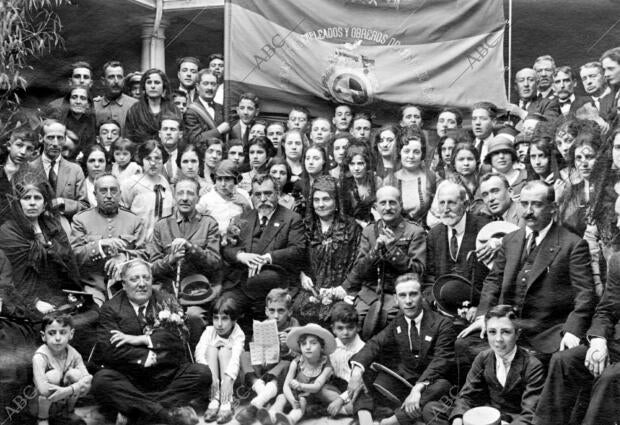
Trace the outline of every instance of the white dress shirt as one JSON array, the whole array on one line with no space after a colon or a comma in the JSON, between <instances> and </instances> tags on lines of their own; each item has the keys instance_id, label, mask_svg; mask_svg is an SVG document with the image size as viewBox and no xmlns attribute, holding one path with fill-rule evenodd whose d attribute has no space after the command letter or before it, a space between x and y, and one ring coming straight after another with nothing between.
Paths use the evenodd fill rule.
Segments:
<instances>
[{"instance_id":1,"label":"white dress shirt","mask_svg":"<svg viewBox=\"0 0 620 425\"><path fill-rule=\"evenodd\" d=\"M547 226L538 232L538 235L535 240L536 242L536 246L539 246L542 242L547 234L550 228L553 223L553 219ZM533 231L527 226L525 227L526 237L526 241L527 241Z\"/></svg>"},{"instance_id":2,"label":"white dress shirt","mask_svg":"<svg viewBox=\"0 0 620 425\"><path fill-rule=\"evenodd\" d=\"M213 107L211 106L205 101L200 97L199 96L199 100L208 113L212 119L215 119L215 111Z\"/></svg>"},{"instance_id":3,"label":"white dress shirt","mask_svg":"<svg viewBox=\"0 0 620 425\"><path fill-rule=\"evenodd\" d=\"M420 309L420 313L413 320L417 330L418 335L420 335L421 329L421 322L423 315L424 311ZM409 344L411 352L413 349L411 337L411 319L405 316L404 317L404 318L408 326L407 334L409 339Z\"/></svg>"},{"instance_id":4,"label":"white dress shirt","mask_svg":"<svg viewBox=\"0 0 620 425\"><path fill-rule=\"evenodd\" d=\"M511 364L514 359L517 349L516 344L508 355L502 357L495 353L496 363L496 376L500 384L505 387L507 376L510 370Z\"/></svg>"},{"instance_id":5,"label":"white dress shirt","mask_svg":"<svg viewBox=\"0 0 620 425\"><path fill-rule=\"evenodd\" d=\"M456 236L458 243L457 258L462 244L462 242L464 235L466 223L466 214L464 214L459 222L454 226L448 226L448 239L449 249L451 246L451 241L453 230L456 230Z\"/></svg>"},{"instance_id":6,"label":"white dress shirt","mask_svg":"<svg viewBox=\"0 0 620 425\"><path fill-rule=\"evenodd\" d=\"M49 178L50 169L51 167L51 163L52 159L50 159L44 152L41 156L41 158L42 162L46 176ZM59 173L59 164L61 160L61 156L60 156L55 159L54 170L56 174L57 177ZM54 190L57 188L53 188Z\"/></svg>"}]
</instances>

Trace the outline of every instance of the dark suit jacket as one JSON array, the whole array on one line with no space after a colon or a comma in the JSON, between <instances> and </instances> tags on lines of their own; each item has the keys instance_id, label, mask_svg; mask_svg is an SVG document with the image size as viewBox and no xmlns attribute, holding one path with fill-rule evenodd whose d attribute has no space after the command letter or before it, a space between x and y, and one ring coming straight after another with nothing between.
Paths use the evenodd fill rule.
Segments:
<instances>
[{"instance_id":1,"label":"dark suit jacket","mask_svg":"<svg viewBox=\"0 0 620 425\"><path fill-rule=\"evenodd\" d=\"M607 339L608 343L608 348L611 354L613 363L620 360L620 256L620 252L616 252L609 257L608 265L608 269L606 286L603 295L596 308L590 328L587 333L588 337L602 337Z\"/></svg>"},{"instance_id":2,"label":"dark suit jacket","mask_svg":"<svg viewBox=\"0 0 620 425\"><path fill-rule=\"evenodd\" d=\"M152 265L153 274L156 279L176 279L176 263L170 263L168 259L171 242L177 238L184 238L191 244L191 248L187 248L181 270L181 278L196 273L206 276L214 284L219 283L218 274L221 266L220 245L220 235L217 222L211 216L196 214L190 222L185 232L180 231L180 219L175 215L159 220L155 225L152 239L147 248Z\"/></svg>"},{"instance_id":3,"label":"dark suit jacket","mask_svg":"<svg viewBox=\"0 0 620 425\"><path fill-rule=\"evenodd\" d=\"M397 277L408 272L414 272L421 275L424 271L425 264L426 236L424 230L419 226L403 218L394 231L394 242L387 247L384 253L380 253L375 250L376 241L380 233L380 227L385 225L383 221L366 226L363 231L356 259L352 268L342 286L349 292L355 292L360 290L364 284L368 284L372 287L373 299L363 299L369 305L376 296L375 288L377 283L377 265L382 262L383 266L386 293L394 293L393 284ZM363 293L358 295L362 297Z\"/></svg>"},{"instance_id":4,"label":"dark suit jacket","mask_svg":"<svg viewBox=\"0 0 620 425\"><path fill-rule=\"evenodd\" d=\"M85 192L80 190L82 184L85 178L82 170L80 166L61 158L58 164L58 171L56 185L54 189L56 197L63 198L64 202L64 208L63 215L70 218L77 212L89 207ZM33 167L39 170L47 178L41 156L29 164Z\"/></svg>"},{"instance_id":5,"label":"dark suit jacket","mask_svg":"<svg viewBox=\"0 0 620 425\"><path fill-rule=\"evenodd\" d=\"M550 121L554 120L561 115L559 103L557 97L551 98L537 98L531 102L527 109L527 113L539 113L543 115Z\"/></svg>"},{"instance_id":6,"label":"dark suit jacket","mask_svg":"<svg viewBox=\"0 0 620 425\"><path fill-rule=\"evenodd\" d=\"M591 261L587 243L560 225L554 222L538 248L538 253L527 276L517 282L517 276L521 269L520 258L525 245L525 229L520 229L505 236L500 249L495 257L494 266L484 282L478 312L482 316L492 307L499 304L510 304L516 307L523 322L522 336L537 350L544 353L552 353L558 349L563 332L569 332L581 338L585 336L594 308L594 288L590 263Z\"/></svg>"},{"instance_id":7,"label":"dark suit jacket","mask_svg":"<svg viewBox=\"0 0 620 425\"><path fill-rule=\"evenodd\" d=\"M477 216L467 212L465 230L458 254L456 264L452 259L449 252L448 227L442 223L435 225L429 232L427 239L426 261L425 290L432 286L437 278L445 274L452 273L460 274L468 279L471 279L473 270L479 288L489 270L481 263L475 260L475 263L469 262L467 258L470 252L475 250L475 243L477 235L480 229L489 222L489 218L484 216Z\"/></svg>"},{"instance_id":8,"label":"dark suit jacket","mask_svg":"<svg viewBox=\"0 0 620 425\"><path fill-rule=\"evenodd\" d=\"M233 139L238 139L243 141L243 145L244 147L248 145L249 130L251 128L252 124L251 122L247 127L248 128L248 132L243 134L242 133L241 126L239 121L237 121L231 128L230 134L230 138Z\"/></svg>"},{"instance_id":9,"label":"dark suit jacket","mask_svg":"<svg viewBox=\"0 0 620 425\"><path fill-rule=\"evenodd\" d=\"M202 116L190 107L186 111L184 117L185 132L186 132L189 143L205 144L208 138L221 138L224 136L217 130L217 126L224 121L224 115L223 106L214 103L213 108L215 112L215 117L208 121L205 121ZM194 105L208 115L208 113L200 101L200 99L191 104Z\"/></svg>"},{"instance_id":10,"label":"dark suit jacket","mask_svg":"<svg viewBox=\"0 0 620 425\"><path fill-rule=\"evenodd\" d=\"M382 331L370 339L360 351L351 358L351 362L356 362L360 364L366 369L383 354L392 347L397 355L397 366L392 368L401 376L411 382L433 382L439 379L446 379L455 363L454 343L456 336L452 321L425 307L420 328L419 345L411 350L409 344L408 325L403 314L399 313Z\"/></svg>"},{"instance_id":11,"label":"dark suit jacket","mask_svg":"<svg viewBox=\"0 0 620 425\"><path fill-rule=\"evenodd\" d=\"M153 330L150 336L154 351L157 356L157 363L149 368L144 367L149 351L146 346L135 346L127 344L115 348L110 342L111 330L118 330L129 335L143 335L138 318L124 291L121 291L110 300L104 303L100 311L97 345L98 352L102 353L102 360L104 365L135 379L142 380L147 379L172 378L178 366L185 362L185 353L183 343L179 336L174 332L160 327ZM147 324L152 326L161 309L162 301L166 299L164 294L154 291L147 306L146 316Z\"/></svg>"},{"instance_id":12,"label":"dark suit jacket","mask_svg":"<svg viewBox=\"0 0 620 425\"><path fill-rule=\"evenodd\" d=\"M241 251L251 253L263 254L270 253L272 258L272 265L285 272L289 280L298 280L298 274L305 263L306 253L306 245L303 222L300 216L287 208L278 205L257 243L254 243L253 236L259 229L258 214L257 210L250 210L235 218L240 227L239 243L235 246L228 245L222 249L223 258L231 264L232 268L225 278L234 284L241 282L243 277L247 275L247 269L237 262L236 255Z\"/></svg>"},{"instance_id":13,"label":"dark suit jacket","mask_svg":"<svg viewBox=\"0 0 620 425\"><path fill-rule=\"evenodd\" d=\"M6 174L4 170L4 164L0 168L0 225L10 218L12 212L10 206L9 199L11 199L13 193L12 188L12 184L8 179Z\"/></svg>"},{"instance_id":14,"label":"dark suit jacket","mask_svg":"<svg viewBox=\"0 0 620 425\"><path fill-rule=\"evenodd\" d=\"M567 116L575 117L575 116L577 109L581 107L585 104L589 102L591 103L593 102L591 97L589 96L585 96L575 95L575 100L571 103ZM558 104L561 106L561 103Z\"/></svg>"},{"instance_id":15,"label":"dark suit jacket","mask_svg":"<svg viewBox=\"0 0 620 425\"><path fill-rule=\"evenodd\" d=\"M617 111L615 99L615 94L612 89L608 94L604 96L599 100L600 104L599 115L608 122L611 122L616 117Z\"/></svg>"},{"instance_id":16,"label":"dark suit jacket","mask_svg":"<svg viewBox=\"0 0 620 425\"><path fill-rule=\"evenodd\" d=\"M498 409L502 414L502 419L506 415L511 416L510 425L532 425L535 410L545 381L545 371L540 361L520 347L518 347L506 378L506 385L502 386L496 378L496 358L492 349L485 350L477 355L468 374L466 381L455 402L450 418L450 424L455 418L462 417L467 410L475 407L487 405Z\"/></svg>"}]
</instances>

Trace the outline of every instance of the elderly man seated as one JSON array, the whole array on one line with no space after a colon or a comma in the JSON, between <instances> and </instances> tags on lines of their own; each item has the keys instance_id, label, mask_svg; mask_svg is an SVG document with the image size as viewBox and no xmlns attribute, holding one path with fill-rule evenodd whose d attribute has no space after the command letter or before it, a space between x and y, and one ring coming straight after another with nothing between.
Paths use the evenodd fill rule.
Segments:
<instances>
[{"instance_id":1,"label":"elderly man seated","mask_svg":"<svg viewBox=\"0 0 620 425\"><path fill-rule=\"evenodd\" d=\"M140 258L124 264L121 271L124 289L102 306L98 334L98 344L104 368L95 374L92 385L92 391L96 399L107 411L116 411L122 416L118 419L129 419L132 423L138 420L142 423L160 423L176 425L195 424L197 419L192 407L186 407L190 400L208 392L211 384L211 374L208 366L190 363L187 359L187 329L184 324L182 309L173 297L165 293L153 290L150 265Z\"/></svg>"}]
</instances>

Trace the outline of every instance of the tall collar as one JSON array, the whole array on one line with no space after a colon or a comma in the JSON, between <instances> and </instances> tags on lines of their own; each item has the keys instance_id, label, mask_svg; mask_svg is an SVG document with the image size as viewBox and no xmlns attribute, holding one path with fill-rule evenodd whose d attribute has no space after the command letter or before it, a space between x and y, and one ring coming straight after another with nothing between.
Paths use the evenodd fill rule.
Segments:
<instances>
[{"instance_id":1,"label":"tall collar","mask_svg":"<svg viewBox=\"0 0 620 425\"><path fill-rule=\"evenodd\" d=\"M186 220L186 219L181 213L177 211L176 214L176 219L177 223L180 223ZM197 211L194 209L192 213L187 219L187 221L191 222L195 220L198 215Z\"/></svg>"},{"instance_id":2,"label":"tall collar","mask_svg":"<svg viewBox=\"0 0 620 425\"><path fill-rule=\"evenodd\" d=\"M459 221L453 226L448 226L450 230L451 229L455 229L457 233L457 235L461 235L464 234L466 225L466 214L467 216L466 212Z\"/></svg>"}]
</instances>

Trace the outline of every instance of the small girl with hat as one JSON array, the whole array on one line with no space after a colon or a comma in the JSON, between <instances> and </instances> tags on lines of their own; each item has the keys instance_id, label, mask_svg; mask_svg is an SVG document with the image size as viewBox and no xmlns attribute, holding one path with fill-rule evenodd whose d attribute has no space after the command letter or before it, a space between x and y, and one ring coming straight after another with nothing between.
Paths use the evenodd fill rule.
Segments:
<instances>
[{"instance_id":1,"label":"small girl with hat","mask_svg":"<svg viewBox=\"0 0 620 425\"><path fill-rule=\"evenodd\" d=\"M257 412L257 419L264 425L293 425L300 421L306 413L308 404L328 403L338 396L338 391L327 384L334 370L329 361L329 355L334 352L336 345L335 339L329 331L314 323L310 323L302 327L296 327L291 330L286 341L289 349L301 354L291 362L283 387L283 394L278 395L275 402L269 410L261 409ZM292 408L288 414L282 413L288 403Z\"/></svg>"}]
</instances>

